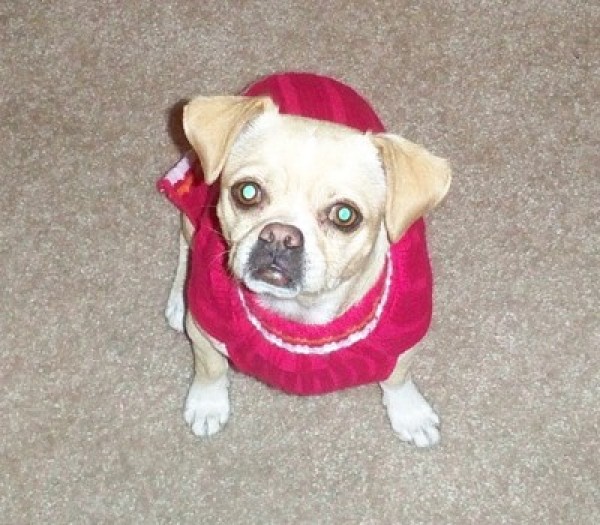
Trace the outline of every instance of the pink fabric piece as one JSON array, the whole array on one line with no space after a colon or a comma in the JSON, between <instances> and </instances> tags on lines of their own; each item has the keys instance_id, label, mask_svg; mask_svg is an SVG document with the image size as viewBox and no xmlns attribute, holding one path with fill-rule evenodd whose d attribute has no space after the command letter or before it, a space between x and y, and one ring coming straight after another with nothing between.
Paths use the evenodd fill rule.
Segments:
<instances>
[{"instance_id":1,"label":"pink fabric piece","mask_svg":"<svg viewBox=\"0 0 600 525\"><path fill-rule=\"evenodd\" d=\"M386 379L393 370L398 356L416 344L425 334L430 324L432 311L432 277L426 244L424 222L419 219L391 249L387 268L371 291L360 301L341 316L326 324L308 325L288 320L260 307L254 296L231 276L227 266L225 244L215 212L219 189L217 184L207 187L194 154L189 154L158 183L158 187L192 222L196 228L192 249L187 289L188 307L197 323L210 335L226 345L230 360L237 369L286 392L301 395L320 394ZM268 77L251 86L244 94L272 96L281 112L336 122L364 131L381 132L383 127L369 105L352 89L330 78L300 73L286 73ZM388 275L393 276L386 285Z\"/></svg>"}]
</instances>

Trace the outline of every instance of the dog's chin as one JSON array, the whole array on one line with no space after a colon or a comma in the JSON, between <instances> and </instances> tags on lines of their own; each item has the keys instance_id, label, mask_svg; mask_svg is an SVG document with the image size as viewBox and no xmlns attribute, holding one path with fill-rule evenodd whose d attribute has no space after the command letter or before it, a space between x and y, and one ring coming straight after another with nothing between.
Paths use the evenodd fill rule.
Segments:
<instances>
[{"instance_id":1,"label":"dog's chin","mask_svg":"<svg viewBox=\"0 0 600 525\"><path fill-rule=\"evenodd\" d=\"M292 299L298 296L301 291L301 286L295 283L287 282L281 285L266 281L258 277L247 274L242 280L246 287L253 292L260 295L269 295L281 299Z\"/></svg>"}]
</instances>

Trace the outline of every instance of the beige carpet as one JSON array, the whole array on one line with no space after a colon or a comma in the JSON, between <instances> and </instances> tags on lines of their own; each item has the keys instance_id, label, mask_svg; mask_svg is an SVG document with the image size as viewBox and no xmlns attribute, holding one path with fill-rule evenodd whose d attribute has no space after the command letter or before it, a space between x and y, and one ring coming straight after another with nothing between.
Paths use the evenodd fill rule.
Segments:
<instances>
[{"instance_id":1,"label":"beige carpet","mask_svg":"<svg viewBox=\"0 0 600 525\"><path fill-rule=\"evenodd\" d=\"M600 9L595 1L336 1L328 2L256 1L104 2L22 0L0 3L0 281L3 289L0 307L0 521L7 524L118 523L327 524L600 523L599 389L600 161ZM169 330L162 315L176 261L177 219L172 207L153 190L156 178L177 159L183 146L178 118L182 100L197 94L234 93L263 74L288 68L331 74L361 90L377 109L387 126L450 159L456 172L451 195L428 223L436 278L436 319L415 377L443 417L443 445L423 452L401 443L390 431L376 386L315 398L294 398L272 391L249 378L234 376L232 392L234 415L222 435L203 442L187 431L181 408L191 374L192 357L184 337Z\"/></svg>"}]
</instances>

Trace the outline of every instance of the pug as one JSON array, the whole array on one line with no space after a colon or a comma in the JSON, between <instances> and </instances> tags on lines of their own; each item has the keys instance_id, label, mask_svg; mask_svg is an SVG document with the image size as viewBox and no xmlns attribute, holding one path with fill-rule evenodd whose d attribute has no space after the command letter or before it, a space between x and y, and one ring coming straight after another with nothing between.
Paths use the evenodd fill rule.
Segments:
<instances>
[{"instance_id":1,"label":"pug","mask_svg":"<svg viewBox=\"0 0 600 525\"><path fill-rule=\"evenodd\" d=\"M400 439L425 448L439 442L439 418L409 376L409 367L428 328L431 317L432 280L422 217L440 203L450 187L451 171L447 162L407 139L386 132L369 104L351 88L331 78L305 73L283 73L262 79L239 96L198 96L186 105L183 114L183 130L193 149L159 182L159 187L182 212L179 263L166 310L167 321L174 329L187 332L193 348L195 374L185 402L184 417L196 436L210 436L220 431L229 419L229 365L285 392L301 395L323 394L367 383L379 383L391 425Z\"/></svg>"}]
</instances>

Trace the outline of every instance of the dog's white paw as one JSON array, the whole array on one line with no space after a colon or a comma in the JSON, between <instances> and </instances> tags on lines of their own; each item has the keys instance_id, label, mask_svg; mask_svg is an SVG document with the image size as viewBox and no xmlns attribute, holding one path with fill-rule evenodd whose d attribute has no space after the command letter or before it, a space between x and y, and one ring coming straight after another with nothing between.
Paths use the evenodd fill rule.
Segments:
<instances>
[{"instance_id":1,"label":"dog's white paw","mask_svg":"<svg viewBox=\"0 0 600 525\"><path fill-rule=\"evenodd\" d=\"M173 288L169 296L165 312L165 316L170 327L179 332L184 332L185 302L183 292L183 290Z\"/></svg>"},{"instance_id":2,"label":"dog's white paw","mask_svg":"<svg viewBox=\"0 0 600 525\"><path fill-rule=\"evenodd\" d=\"M440 419L409 378L403 385L396 388L388 387L382 384L383 396L383 403L387 408L388 415L393 429L403 441L412 443L418 447L429 447L438 443L440 439L439 425Z\"/></svg>"},{"instance_id":3,"label":"dog's white paw","mask_svg":"<svg viewBox=\"0 0 600 525\"><path fill-rule=\"evenodd\" d=\"M193 433L197 436L203 437L210 436L219 432L228 420L230 413L230 408L228 391L229 383L226 375L212 383L204 384L194 381L189 390L185 405L184 418L191 428Z\"/></svg>"}]
</instances>

